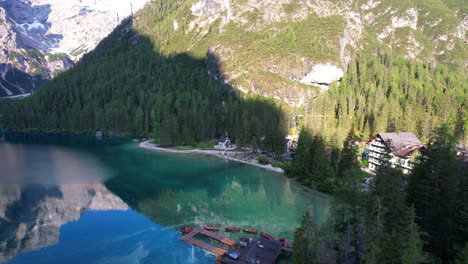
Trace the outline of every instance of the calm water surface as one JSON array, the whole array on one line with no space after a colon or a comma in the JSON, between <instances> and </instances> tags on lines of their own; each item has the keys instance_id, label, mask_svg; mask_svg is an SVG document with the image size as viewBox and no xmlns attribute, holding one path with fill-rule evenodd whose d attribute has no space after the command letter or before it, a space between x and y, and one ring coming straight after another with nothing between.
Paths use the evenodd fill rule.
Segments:
<instances>
[{"instance_id":1,"label":"calm water surface","mask_svg":"<svg viewBox=\"0 0 468 264\"><path fill-rule=\"evenodd\" d=\"M317 212L318 220L323 222L327 214L329 200L328 196L307 190L285 176L242 164L206 156L182 155L152 152L137 148L135 143L114 143L90 140L33 138L28 137L0 143L0 262L15 263L214 263L214 256L179 240L178 227L182 225L199 226L209 225L251 227L264 231L276 237L292 238L304 209ZM225 234L237 239L242 234Z\"/></svg>"}]
</instances>

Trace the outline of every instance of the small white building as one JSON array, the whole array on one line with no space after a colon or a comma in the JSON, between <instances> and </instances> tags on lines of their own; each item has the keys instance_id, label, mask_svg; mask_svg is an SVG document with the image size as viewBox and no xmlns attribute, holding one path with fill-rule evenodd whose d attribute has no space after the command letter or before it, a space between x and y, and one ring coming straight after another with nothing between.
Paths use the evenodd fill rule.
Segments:
<instances>
[{"instance_id":1,"label":"small white building","mask_svg":"<svg viewBox=\"0 0 468 264\"><path fill-rule=\"evenodd\" d=\"M418 138L412 132L397 132L395 133L379 133L372 138L370 142L368 157L369 165L369 169L375 171L381 163L385 153L389 153L391 157L390 161L393 168L397 167L402 169L403 173L407 174L412 170L414 159L424 146Z\"/></svg>"},{"instance_id":2,"label":"small white building","mask_svg":"<svg viewBox=\"0 0 468 264\"><path fill-rule=\"evenodd\" d=\"M222 136L218 141L218 143L217 148L220 149L229 149L229 148L231 144L230 139L226 136L227 137Z\"/></svg>"},{"instance_id":3,"label":"small white building","mask_svg":"<svg viewBox=\"0 0 468 264\"><path fill-rule=\"evenodd\" d=\"M285 140L286 144L286 151L287 153L294 152L297 148L298 140L298 136L296 135L288 135Z\"/></svg>"}]
</instances>

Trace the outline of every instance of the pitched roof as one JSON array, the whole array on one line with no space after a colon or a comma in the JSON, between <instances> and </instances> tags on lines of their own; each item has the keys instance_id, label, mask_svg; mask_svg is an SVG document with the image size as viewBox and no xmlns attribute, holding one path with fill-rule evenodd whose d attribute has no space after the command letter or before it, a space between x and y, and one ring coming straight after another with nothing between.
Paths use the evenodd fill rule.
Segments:
<instances>
[{"instance_id":1,"label":"pitched roof","mask_svg":"<svg viewBox=\"0 0 468 264\"><path fill-rule=\"evenodd\" d=\"M409 156L413 151L422 149L424 146L420 140L411 132L397 132L395 133L378 133L378 137L379 135L386 144L389 140L392 146L389 146L391 150L396 156L405 157Z\"/></svg>"},{"instance_id":2,"label":"pitched roof","mask_svg":"<svg viewBox=\"0 0 468 264\"><path fill-rule=\"evenodd\" d=\"M229 140L229 138L224 136L221 136L219 140L217 141L220 143L224 143Z\"/></svg>"}]
</instances>

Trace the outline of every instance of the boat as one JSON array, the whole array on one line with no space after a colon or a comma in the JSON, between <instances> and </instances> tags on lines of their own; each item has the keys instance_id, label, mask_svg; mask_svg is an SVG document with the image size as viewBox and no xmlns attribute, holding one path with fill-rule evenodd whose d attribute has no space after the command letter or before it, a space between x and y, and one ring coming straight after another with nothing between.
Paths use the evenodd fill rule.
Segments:
<instances>
[{"instance_id":1,"label":"boat","mask_svg":"<svg viewBox=\"0 0 468 264\"><path fill-rule=\"evenodd\" d=\"M258 233L258 230L255 229L245 228L242 230L247 233Z\"/></svg>"},{"instance_id":2,"label":"boat","mask_svg":"<svg viewBox=\"0 0 468 264\"><path fill-rule=\"evenodd\" d=\"M232 252L228 254L229 257L234 260L238 260L239 258L240 257L238 253L236 253Z\"/></svg>"},{"instance_id":3,"label":"boat","mask_svg":"<svg viewBox=\"0 0 468 264\"><path fill-rule=\"evenodd\" d=\"M193 231L193 227L189 227L187 228L184 226L183 225L180 229L182 234L185 235Z\"/></svg>"},{"instance_id":4,"label":"boat","mask_svg":"<svg viewBox=\"0 0 468 264\"><path fill-rule=\"evenodd\" d=\"M267 239L271 239L274 238L270 235L264 232L261 232L260 235L265 238Z\"/></svg>"},{"instance_id":5,"label":"boat","mask_svg":"<svg viewBox=\"0 0 468 264\"><path fill-rule=\"evenodd\" d=\"M204 229L206 230L213 231L217 231L221 228L220 227L216 226L205 226Z\"/></svg>"},{"instance_id":6,"label":"boat","mask_svg":"<svg viewBox=\"0 0 468 264\"><path fill-rule=\"evenodd\" d=\"M225 231L229 231L227 232L234 231L238 231L242 230L238 227L225 227Z\"/></svg>"}]
</instances>

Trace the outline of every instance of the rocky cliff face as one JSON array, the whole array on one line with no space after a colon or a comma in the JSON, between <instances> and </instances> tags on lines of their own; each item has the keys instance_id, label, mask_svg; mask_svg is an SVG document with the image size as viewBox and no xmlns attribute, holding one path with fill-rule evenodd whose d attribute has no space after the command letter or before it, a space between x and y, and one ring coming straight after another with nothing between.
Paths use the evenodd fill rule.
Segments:
<instances>
[{"instance_id":1,"label":"rocky cliff face","mask_svg":"<svg viewBox=\"0 0 468 264\"><path fill-rule=\"evenodd\" d=\"M21 252L29 251L58 243L60 235L60 227L69 222L78 220L85 210L127 210L128 206L118 197L107 190L103 185L98 183L94 184L74 184L54 186L55 185L46 186L34 184L14 187L10 185L6 188L0 188L0 263L12 258Z\"/></svg>"},{"instance_id":2,"label":"rocky cliff face","mask_svg":"<svg viewBox=\"0 0 468 264\"><path fill-rule=\"evenodd\" d=\"M212 24L218 20L221 30L230 22L234 23L248 31L261 31L276 22L286 21L291 22L300 21L305 19L312 14L320 17L341 16L347 21L342 36L341 49L349 45L353 49L362 48L362 40L369 34L391 47L405 46L403 42L407 40L415 41L412 47L407 47L405 55L411 58L416 58L423 50L416 50L414 46L432 50L427 55L435 57L458 48L465 51L468 40L468 15L466 7L445 4L451 0L435 1L432 5L424 3L415 3L404 0L394 4L390 1L368 0L347 0L343 1L323 0L266 0L262 1L214 0L198 0L191 5L191 12L195 18L190 21L188 31L203 28L208 24ZM344 62L346 53L341 50L340 59ZM409 34L404 35L398 34L404 28ZM428 40L433 43L420 43ZM467 58L463 58L465 63Z\"/></svg>"},{"instance_id":3,"label":"rocky cliff face","mask_svg":"<svg viewBox=\"0 0 468 264\"><path fill-rule=\"evenodd\" d=\"M143 7L148 0L121 0L117 1L105 0L69 0L65 1L55 0L0 0L0 42L2 46L0 53L0 96L11 96L21 94L26 94L38 87L46 79L52 78L60 72L72 67L84 54L90 51L126 17Z\"/></svg>"},{"instance_id":4,"label":"rocky cliff face","mask_svg":"<svg viewBox=\"0 0 468 264\"><path fill-rule=\"evenodd\" d=\"M303 96L312 87L319 86L323 92L332 83L340 80L347 69L348 61L360 50L374 50L378 47L392 49L397 53L410 59L468 65L467 49L468 37L468 14L467 9L454 0L412 1L347 0L343 1L327 0L195 0L186 2L171 16L175 40L180 43L187 39L186 50L197 55L205 52L209 54L207 63L212 64L214 57L222 69L218 70L210 68L210 73L216 79L221 79L245 93L255 93L273 97L284 101L292 105L300 105L304 100Z\"/></svg>"}]
</instances>

